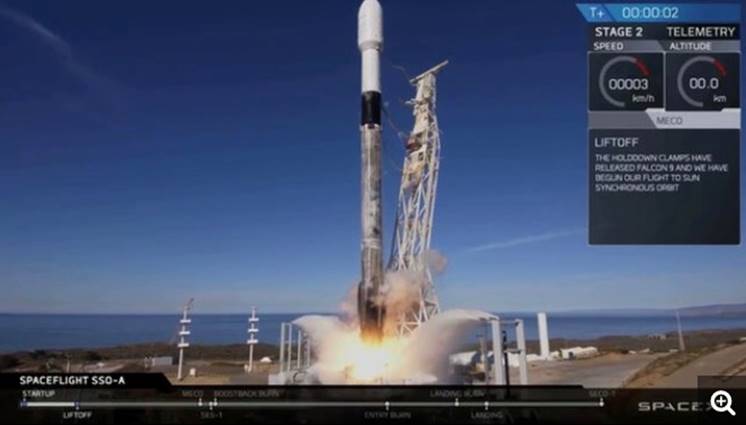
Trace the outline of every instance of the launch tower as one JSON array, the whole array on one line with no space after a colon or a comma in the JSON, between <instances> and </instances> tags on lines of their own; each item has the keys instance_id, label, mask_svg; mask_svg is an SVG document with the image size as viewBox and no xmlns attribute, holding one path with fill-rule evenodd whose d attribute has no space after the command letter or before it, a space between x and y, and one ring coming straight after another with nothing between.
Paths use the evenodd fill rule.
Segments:
<instances>
[{"instance_id":1,"label":"launch tower","mask_svg":"<svg viewBox=\"0 0 746 425\"><path fill-rule=\"evenodd\" d=\"M409 81L416 86L416 97L407 103L413 108L414 127L406 142L406 151L401 179L393 244L388 266L388 271L407 271L414 272L420 285L420 298L399 319L398 331L400 335L408 334L439 311L439 305L434 289L429 255L440 158L440 135L436 111L436 75L448 62L444 61Z\"/></svg>"}]
</instances>

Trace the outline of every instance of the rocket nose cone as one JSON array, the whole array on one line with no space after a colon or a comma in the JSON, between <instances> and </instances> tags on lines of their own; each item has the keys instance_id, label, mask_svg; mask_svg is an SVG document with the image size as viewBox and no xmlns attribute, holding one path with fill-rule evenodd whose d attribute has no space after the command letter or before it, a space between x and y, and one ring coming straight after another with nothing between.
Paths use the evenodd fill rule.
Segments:
<instances>
[{"instance_id":1,"label":"rocket nose cone","mask_svg":"<svg viewBox=\"0 0 746 425\"><path fill-rule=\"evenodd\" d=\"M374 8L381 9L380 3L376 0L365 0L361 3L360 10L362 10L368 8Z\"/></svg>"},{"instance_id":2,"label":"rocket nose cone","mask_svg":"<svg viewBox=\"0 0 746 425\"><path fill-rule=\"evenodd\" d=\"M382 16L382 8L380 4L377 0L364 0L361 5L359 9L358 15L359 23L362 23L362 21L366 21L370 23L380 24Z\"/></svg>"},{"instance_id":3,"label":"rocket nose cone","mask_svg":"<svg viewBox=\"0 0 746 425\"><path fill-rule=\"evenodd\" d=\"M359 8L358 19L358 44L361 48L365 45L369 44L379 48L383 41L383 30L382 23L383 17L381 5L377 0L364 0Z\"/></svg>"}]
</instances>

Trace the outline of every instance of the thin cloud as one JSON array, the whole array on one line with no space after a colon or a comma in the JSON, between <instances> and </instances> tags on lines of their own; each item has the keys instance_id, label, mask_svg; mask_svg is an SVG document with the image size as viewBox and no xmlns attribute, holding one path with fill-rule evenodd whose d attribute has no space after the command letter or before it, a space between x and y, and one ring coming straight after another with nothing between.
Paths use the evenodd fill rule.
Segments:
<instances>
[{"instance_id":1,"label":"thin cloud","mask_svg":"<svg viewBox=\"0 0 746 425\"><path fill-rule=\"evenodd\" d=\"M28 16L0 5L0 15L4 16L18 25L31 31L40 37L40 39L54 49L59 54L63 56L70 56L70 46L56 34L35 20Z\"/></svg>"},{"instance_id":2,"label":"thin cloud","mask_svg":"<svg viewBox=\"0 0 746 425\"><path fill-rule=\"evenodd\" d=\"M75 60L70 44L57 34L36 20L29 16L1 5L0 6L0 16L10 21L20 28L30 32L36 36L40 42L49 47L58 58L60 62L69 73L93 88L109 92L114 89L113 83L108 79L100 75L86 66Z\"/></svg>"},{"instance_id":3,"label":"thin cloud","mask_svg":"<svg viewBox=\"0 0 746 425\"><path fill-rule=\"evenodd\" d=\"M586 229L581 228L579 229L572 229L560 230L533 235L500 241L493 242L475 246L467 249L466 252L472 253L476 252L480 252L498 249L502 249L531 244L562 238L573 236L585 233Z\"/></svg>"}]
</instances>

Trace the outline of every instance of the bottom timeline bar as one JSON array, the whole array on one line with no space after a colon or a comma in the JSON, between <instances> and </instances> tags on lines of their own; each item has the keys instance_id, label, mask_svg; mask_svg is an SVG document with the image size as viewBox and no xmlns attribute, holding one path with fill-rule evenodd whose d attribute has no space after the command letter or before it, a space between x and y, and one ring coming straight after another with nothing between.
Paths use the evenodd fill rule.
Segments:
<instances>
[{"instance_id":1,"label":"bottom timeline bar","mask_svg":"<svg viewBox=\"0 0 746 425\"><path fill-rule=\"evenodd\" d=\"M458 407L469 408L511 407L522 408L554 407L559 408L576 408L580 407L599 408L604 406L604 400L600 399L596 401L484 401L478 402L474 401L462 402L458 400L433 402L427 401L383 402L357 401L336 401L332 402L314 401L299 402L289 401L219 401L215 400L205 401L200 400L192 401L98 401L20 401L20 408L62 408L85 409L169 408L293 408L312 408L349 407L386 408L384 409L397 408Z\"/></svg>"}]
</instances>

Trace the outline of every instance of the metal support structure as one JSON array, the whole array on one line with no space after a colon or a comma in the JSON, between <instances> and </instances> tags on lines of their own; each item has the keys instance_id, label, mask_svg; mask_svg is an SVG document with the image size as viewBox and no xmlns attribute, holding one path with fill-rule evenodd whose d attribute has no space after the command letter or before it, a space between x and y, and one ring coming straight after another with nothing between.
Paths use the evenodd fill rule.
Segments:
<instances>
[{"instance_id":1,"label":"metal support structure","mask_svg":"<svg viewBox=\"0 0 746 425\"><path fill-rule=\"evenodd\" d=\"M485 369L486 377L486 382L493 385L506 385L508 381L507 371L509 366L506 361L510 354L518 355L519 385L528 385L528 374L526 346L524 323L522 319L506 320L495 319L490 320L491 330L493 361L489 375ZM513 327L515 332L516 344L516 349L507 349L503 342L503 334L504 326Z\"/></svg>"},{"instance_id":2,"label":"metal support structure","mask_svg":"<svg viewBox=\"0 0 746 425\"><path fill-rule=\"evenodd\" d=\"M547 315L545 312L538 312L537 315L537 320L538 332L540 348L540 355L542 359L548 359L551 357L548 332Z\"/></svg>"},{"instance_id":3,"label":"metal support structure","mask_svg":"<svg viewBox=\"0 0 746 425\"><path fill-rule=\"evenodd\" d=\"M292 323L288 323L287 340L287 345L286 350L287 356L286 367L286 371L290 371L292 369L293 357L293 327Z\"/></svg>"},{"instance_id":4,"label":"metal support structure","mask_svg":"<svg viewBox=\"0 0 746 425\"><path fill-rule=\"evenodd\" d=\"M486 374L489 368L488 363L488 351L486 345L486 335L479 335L479 357L481 365L482 371Z\"/></svg>"},{"instance_id":5,"label":"metal support structure","mask_svg":"<svg viewBox=\"0 0 746 425\"><path fill-rule=\"evenodd\" d=\"M526 353L526 344L524 328L524 323L522 319L516 319L516 340L519 358L519 369L520 385L528 385L528 373Z\"/></svg>"},{"instance_id":6,"label":"metal support structure","mask_svg":"<svg viewBox=\"0 0 746 425\"><path fill-rule=\"evenodd\" d=\"M406 142L406 153L402 171L393 244L387 269L391 271L409 271L414 272L421 277L420 299L414 304L399 319L398 331L400 335L408 334L439 311L439 304L434 290L432 274L428 262L438 178L440 155L440 133L436 111L436 75L449 61L444 61L409 81L416 86L416 97L406 103L413 107L414 127Z\"/></svg>"},{"instance_id":7,"label":"metal support structure","mask_svg":"<svg viewBox=\"0 0 746 425\"><path fill-rule=\"evenodd\" d=\"M491 371L492 385L505 385L507 381L504 373L503 356L504 348L502 342L502 334L501 323L499 319L491 320L491 334L493 349L493 362Z\"/></svg>"},{"instance_id":8,"label":"metal support structure","mask_svg":"<svg viewBox=\"0 0 746 425\"><path fill-rule=\"evenodd\" d=\"M309 337L301 328L297 328L291 323L281 323L281 330L280 352L279 367L279 372L276 376L278 381L285 383L293 383L297 376L311 366L311 342Z\"/></svg>"},{"instance_id":9,"label":"metal support structure","mask_svg":"<svg viewBox=\"0 0 746 425\"><path fill-rule=\"evenodd\" d=\"M283 371L283 366L285 362L285 350L286 328L287 324L283 322L281 325L281 331L279 360L280 369L279 372L282 373Z\"/></svg>"},{"instance_id":10,"label":"metal support structure","mask_svg":"<svg viewBox=\"0 0 746 425\"><path fill-rule=\"evenodd\" d=\"M679 350L682 352L686 351L686 350L683 333L681 323L679 311L677 309L676 314L677 326L678 338Z\"/></svg>"},{"instance_id":11,"label":"metal support structure","mask_svg":"<svg viewBox=\"0 0 746 425\"><path fill-rule=\"evenodd\" d=\"M296 368L298 369L302 369L303 363L302 365L303 350L302 352L304 340L302 332L303 331L299 329L297 333L297 357Z\"/></svg>"},{"instance_id":12,"label":"metal support structure","mask_svg":"<svg viewBox=\"0 0 746 425\"><path fill-rule=\"evenodd\" d=\"M179 322L180 326L180 329L178 333L179 339L177 345L179 349L179 357L177 373L177 378L180 382L183 379L184 350L190 346L189 342L185 338L191 334L189 327L191 324L191 319L189 318L189 314L193 306L194 299L192 298L183 306L182 317Z\"/></svg>"},{"instance_id":13,"label":"metal support structure","mask_svg":"<svg viewBox=\"0 0 746 425\"><path fill-rule=\"evenodd\" d=\"M256 315L256 307L252 307L251 315L248 320L248 327L247 331L248 335L247 344L249 347L249 362L247 372L253 371L254 344L255 345L258 343L257 334L259 331L258 325L259 319Z\"/></svg>"}]
</instances>

